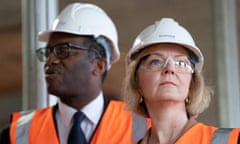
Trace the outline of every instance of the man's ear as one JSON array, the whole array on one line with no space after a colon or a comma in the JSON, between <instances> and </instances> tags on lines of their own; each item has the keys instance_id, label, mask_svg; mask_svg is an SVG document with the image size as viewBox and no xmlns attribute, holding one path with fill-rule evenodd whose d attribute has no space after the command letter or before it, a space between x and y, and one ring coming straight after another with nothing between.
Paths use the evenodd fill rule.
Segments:
<instances>
[{"instance_id":1,"label":"man's ear","mask_svg":"<svg viewBox=\"0 0 240 144\"><path fill-rule=\"evenodd\" d=\"M93 64L94 62L93 66L94 64L93 74L96 75L101 75L106 71L107 67L107 65L106 60L102 59L98 59L94 60Z\"/></svg>"}]
</instances>

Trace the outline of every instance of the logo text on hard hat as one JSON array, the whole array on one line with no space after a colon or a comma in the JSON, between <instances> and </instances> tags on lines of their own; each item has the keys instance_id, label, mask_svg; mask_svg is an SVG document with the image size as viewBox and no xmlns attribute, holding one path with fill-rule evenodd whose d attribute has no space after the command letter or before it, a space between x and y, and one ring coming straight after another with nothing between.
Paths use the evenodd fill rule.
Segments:
<instances>
[{"instance_id":1,"label":"logo text on hard hat","mask_svg":"<svg viewBox=\"0 0 240 144\"><path fill-rule=\"evenodd\" d=\"M175 38L175 35L159 35L159 37L164 37Z\"/></svg>"}]
</instances>

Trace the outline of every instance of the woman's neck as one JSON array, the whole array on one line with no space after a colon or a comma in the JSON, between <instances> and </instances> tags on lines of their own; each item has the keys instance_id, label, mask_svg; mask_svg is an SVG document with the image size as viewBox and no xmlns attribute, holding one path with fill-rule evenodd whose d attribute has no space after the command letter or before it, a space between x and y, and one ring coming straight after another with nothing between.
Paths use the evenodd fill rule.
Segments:
<instances>
[{"instance_id":1,"label":"woman's neck","mask_svg":"<svg viewBox=\"0 0 240 144\"><path fill-rule=\"evenodd\" d=\"M153 104L149 105L151 106L147 106L150 117L152 121L152 126L151 133L149 136L149 143L147 144L153 144L151 143L158 144L174 144L178 138L182 135L188 125L189 120L186 113L185 106L182 104L177 104L173 102L167 102L169 103Z\"/></svg>"}]
</instances>

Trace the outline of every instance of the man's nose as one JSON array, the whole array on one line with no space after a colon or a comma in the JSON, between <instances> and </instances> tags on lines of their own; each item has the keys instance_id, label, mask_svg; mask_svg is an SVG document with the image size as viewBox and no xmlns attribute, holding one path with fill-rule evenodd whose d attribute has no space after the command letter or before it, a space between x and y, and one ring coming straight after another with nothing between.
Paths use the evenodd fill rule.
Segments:
<instances>
[{"instance_id":1,"label":"man's nose","mask_svg":"<svg viewBox=\"0 0 240 144\"><path fill-rule=\"evenodd\" d=\"M52 64L56 64L60 62L60 60L52 53L54 52L51 52L48 57L46 61L46 64L50 64L48 65Z\"/></svg>"}]
</instances>

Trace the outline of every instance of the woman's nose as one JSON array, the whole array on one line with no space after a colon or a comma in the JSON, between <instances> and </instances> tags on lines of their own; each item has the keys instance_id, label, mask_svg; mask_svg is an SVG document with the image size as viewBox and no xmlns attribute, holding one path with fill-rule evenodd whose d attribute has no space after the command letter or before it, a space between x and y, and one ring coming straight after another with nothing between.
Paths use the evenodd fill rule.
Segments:
<instances>
[{"instance_id":1,"label":"woman's nose","mask_svg":"<svg viewBox=\"0 0 240 144\"><path fill-rule=\"evenodd\" d=\"M174 74L176 71L174 63L174 61L175 60L171 59L168 58L165 62L164 66L163 67L163 73L166 74Z\"/></svg>"}]
</instances>

